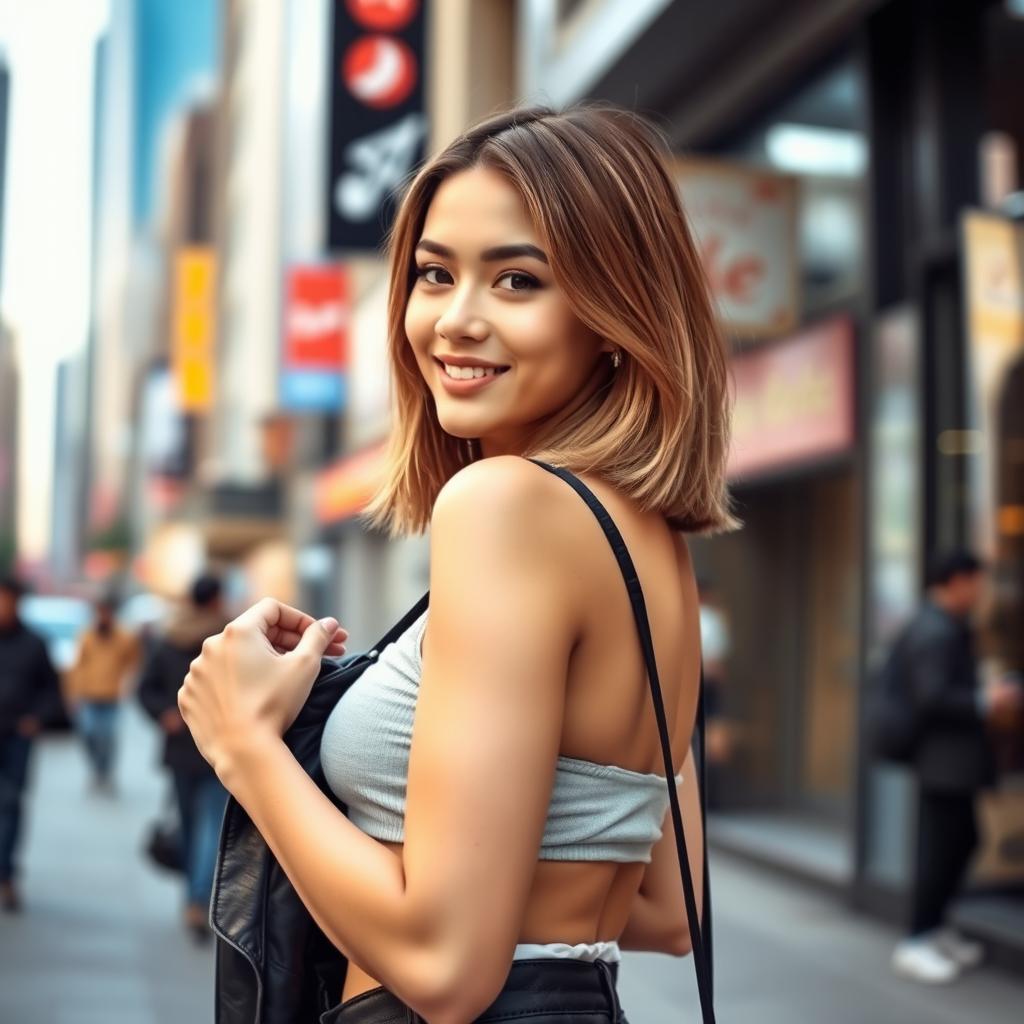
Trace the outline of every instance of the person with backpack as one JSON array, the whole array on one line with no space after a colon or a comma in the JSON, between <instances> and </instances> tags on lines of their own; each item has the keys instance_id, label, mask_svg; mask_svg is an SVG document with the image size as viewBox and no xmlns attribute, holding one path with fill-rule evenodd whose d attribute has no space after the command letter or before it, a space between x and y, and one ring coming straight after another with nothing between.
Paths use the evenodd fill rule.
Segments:
<instances>
[{"instance_id":1,"label":"person with backpack","mask_svg":"<svg viewBox=\"0 0 1024 1024\"><path fill-rule=\"evenodd\" d=\"M995 765L987 728L988 720L1021 705L1021 688L1003 679L988 687L980 686L971 621L983 595L984 575L981 561L968 551L952 551L936 557L927 570L925 599L896 642L886 672L890 708L910 740L905 743L904 757L919 785L917 844L909 930L893 952L892 965L896 973L923 983L945 983L955 980L964 968L977 965L984 955L981 945L964 937L945 919L979 840L974 802L979 791L995 783ZM901 711L899 694L905 695Z\"/></svg>"}]
</instances>

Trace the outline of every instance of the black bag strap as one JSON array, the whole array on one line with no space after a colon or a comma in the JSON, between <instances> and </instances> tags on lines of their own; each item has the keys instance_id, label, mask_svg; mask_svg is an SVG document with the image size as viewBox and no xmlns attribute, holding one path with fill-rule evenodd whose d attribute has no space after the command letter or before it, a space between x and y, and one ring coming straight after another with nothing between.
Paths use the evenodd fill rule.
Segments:
<instances>
[{"instance_id":1,"label":"black bag strap","mask_svg":"<svg viewBox=\"0 0 1024 1024\"><path fill-rule=\"evenodd\" d=\"M676 785L669 734L648 617L640 581L622 536L607 510L587 486L568 470L531 459L535 464L564 480L583 498L603 529L619 565L629 594L647 670L661 742L672 819L675 833L702 1014L704 1024L714 1024L709 891L706 832L703 841L704 881L704 923L699 922ZM706 821L704 690L702 670L698 705L700 801L702 820Z\"/></svg>"},{"instance_id":2,"label":"black bag strap","mask_svg":"<svg viewBox=\"0 0 1024 1024\"><path fill-rule=\"evenodd\" d=\"M414 624L427 609L429 601L429 590L416 603L374 646L367 654L374 659L388 645L397 641L402 634Z\"/></svg>"}]
</instances>

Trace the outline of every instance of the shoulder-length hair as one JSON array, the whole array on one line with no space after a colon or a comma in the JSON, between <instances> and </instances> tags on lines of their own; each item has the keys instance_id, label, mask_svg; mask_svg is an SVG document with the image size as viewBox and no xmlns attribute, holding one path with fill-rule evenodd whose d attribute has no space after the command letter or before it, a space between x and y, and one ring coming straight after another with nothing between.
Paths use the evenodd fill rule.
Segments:
<instances>
[{"instance_id":1,"label":"shoulder-length hair","mask_svg":"<svg viewBox=\"0 0 1024 1024\"><path fill-rule=\"evenodd\" d=\"M547 248L552 273L579 320L622 352L618 370L607 364L605 381L590 396L541 426L525 453L579 473L596 474L634 500L642 510L659 510L676 529L693 532L714 532L733 528L724 481L729 435L728 354L716 319L705 274L668 167L669 148L655 130L636 114L609 107L576 107L563 112L533 106L492 116L466 131L420 170L406 191L391 231L388 341L394 420L382 486L363 514L370 523L396 535L424 531L429 524L434 501L447 479L473 459L473 446L444 432L404 331L405 310L415 279L414 252L432 199L442 181L461 171L482 166L500 172L519 194Z\"/></svg>"}]
</instances>

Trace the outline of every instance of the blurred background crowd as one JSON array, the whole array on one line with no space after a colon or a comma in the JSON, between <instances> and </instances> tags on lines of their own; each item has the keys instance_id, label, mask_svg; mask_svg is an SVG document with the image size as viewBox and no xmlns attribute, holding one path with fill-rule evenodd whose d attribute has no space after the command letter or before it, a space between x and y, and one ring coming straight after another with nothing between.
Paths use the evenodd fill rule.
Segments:
<instances>
[{"instance_id":1,"label":"blurred background crowd","mask_svg":"<svg viewBox=\"0 0 1024 1024\"><path fill-rule=\"evenodd\" d=\"M106 670L119 698L193 598L197 578L214 573L229 611L267 594L344 623L353 650L371 641L427 588L427 540L385 541L357 519L373 488L389 424L383 243L395 190L422 159L478 117L518 100L607 100L650 115L671 141L676 175L731 342L736 411L729 476L742 531L691 543L702 584L705 652L712 684L712 848L814 884L834 902L895 923L907 915L916 837L912 773L871 757L866 720L870 682L893 639L918 605L928 559L951 548L972 548L988 569L977 638L982 680L1019 678L1024 662L1024 5L1017 0L41 0L0 2L0 570L28 587L19 614L46 642L72 716L80 719L82 635L105 613L124 635L123 662ZM1010 713L990 723L1000 781L980 798L981 844L954 918L1014 970L1024 964L1024 720ZM106 782L102 712L84 724L99 787Z\"/></svg>"}]
</instances>

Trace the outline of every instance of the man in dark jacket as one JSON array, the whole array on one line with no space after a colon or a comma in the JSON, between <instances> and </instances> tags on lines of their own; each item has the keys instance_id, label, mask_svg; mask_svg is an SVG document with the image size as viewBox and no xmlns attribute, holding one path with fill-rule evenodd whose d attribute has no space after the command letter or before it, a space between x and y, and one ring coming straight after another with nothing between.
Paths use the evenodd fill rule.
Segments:
<instances>
[{"instance_id":1,"label":"man in dark jacket","mask_svg":"<svg viewBox=\"0 0 1024 1024\"><path fill-rule=\"evenodd\" d=\"M24 588L14 577L0 578L0 905L6 912L16 912L20 907L20 898L16 888L14 856L19 837L24 793L33 739L43 725L57 716L60 699L59 682L43 640L25 626L18 616L18 603Z\"/></svg>"},{"instance_id":2,"label":"man in dark jacket","mask_svg":"<svg viewBox=\"0 0 1024 1024\"><path fill-rule=\"evenodd\" d=\"M221 632L227 620L222 609L220 580L204 574L192 585L190 605L169 623L163 635L152 644L139 680L139 698L144 708L158 723L164 734L163 762L172 773L180 814L186 881L185 924L199 942L208 938L208 912L221 823L227 799L227 792L200 753L178 710L177 694L193 660L200 655L204 639Z\"/></svg>"},{"instance_id":3,"label":"man in dark jacket","mask_svg":"<svg viewBox=\"0 0 1024 1024\"><path fill-rule=\"evenodd\" d=\"M980 600L984 580L980 561L968 552L957 552L938 557L928 569L928 595L903 635L899 671L905 675L917 710L918 736L914 766L919 787L919 809L916 866L910 931L893 953L893 968L899 973L925 983L952 982L962 968L980 963L983 949L944 923L946 912L962 880L978 841L975 806L977 792L995 783L994 760L986 726L987 719L1017 705L1022 697L1017 687L1004 681L984 690L979 684L970 619Z\"/></svg>"}]
</instances>

